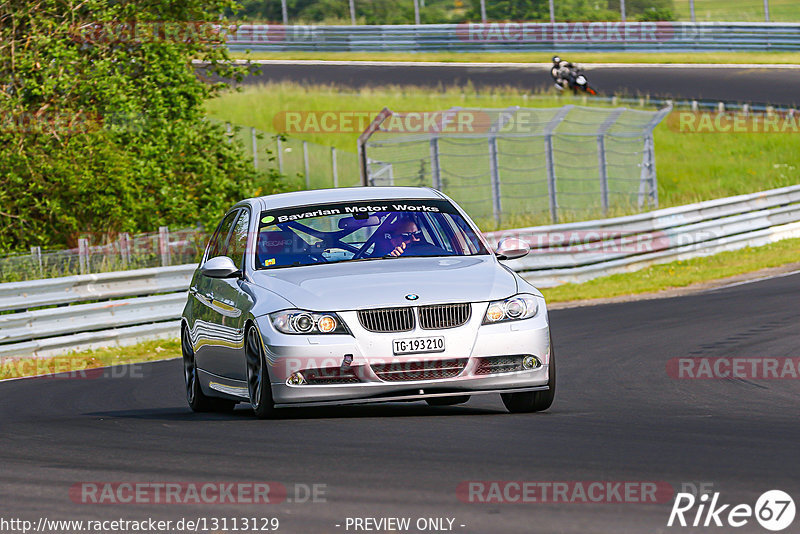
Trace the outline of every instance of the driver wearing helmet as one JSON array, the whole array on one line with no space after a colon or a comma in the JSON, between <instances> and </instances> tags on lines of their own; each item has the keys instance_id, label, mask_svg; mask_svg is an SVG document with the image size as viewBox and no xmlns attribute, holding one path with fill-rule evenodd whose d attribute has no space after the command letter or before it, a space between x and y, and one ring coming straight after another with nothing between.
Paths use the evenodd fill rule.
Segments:
<instances>
[{"instance_id":1,"label":"driver wearing helmet","mask_svg":"<svg viewBox=\"0 0 800 534\"><path fill-rule=\"evenodd\" d=\"M558 89L565 89L570 87L573 74L574 65L570 62L563 60L558 56L553 56L552 61L553 64L550 72Z\"/></svg>"}]
</instances>

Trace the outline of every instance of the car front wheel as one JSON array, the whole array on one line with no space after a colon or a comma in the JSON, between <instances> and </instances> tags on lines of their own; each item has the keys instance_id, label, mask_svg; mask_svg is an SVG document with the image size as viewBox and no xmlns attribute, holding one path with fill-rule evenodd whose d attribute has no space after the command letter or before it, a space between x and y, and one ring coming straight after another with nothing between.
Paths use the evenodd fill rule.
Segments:
<instances>
[{"instance_id":1,"label":"car front wheel","mask_svg":"<svg viewBox=\"0 0 800 534\"><path fill-rule=\"evenodd\" d=\"M501 394L502 401L509 412L514 413L528 413L546 410L551 406L555 396L556 388L556 362L553 347L551 343L550 352L548 390L544 391L525 392Z\"/></svg>"},{"instance_id":2,"label":"car front wheel","mask_svg":"<svg viewBox=\"0 0 800 534\"><path fill-rule=\"evenodd\" d=\"M251 325L248 330L246 345L246 358L248 391L251 405L257 417L261 419L274 417L276 412L272 396L269 374L266 366L262 340L256 326Z\"/></svg>"}]
</instances>

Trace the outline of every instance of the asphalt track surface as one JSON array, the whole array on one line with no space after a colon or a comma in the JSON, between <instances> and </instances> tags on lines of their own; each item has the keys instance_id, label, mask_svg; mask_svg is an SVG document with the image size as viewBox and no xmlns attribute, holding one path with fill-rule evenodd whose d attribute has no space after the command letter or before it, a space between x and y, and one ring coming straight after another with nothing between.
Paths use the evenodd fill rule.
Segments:
<instances>
[{"instance_id":1,"label":"asphalt track surface","mask_svg":"<svg viewBox=\"0 0 800 534\"><path fill-rule=\"evenodd\" d=\"M125 378L17 380L0 384L0 517L67 519L127 519L197 517L279 517L283 533L343 533L345 517L454 517L456 533L600 533L689 532L693 529L665 528L672 501L658 504L492 504L460 502L455 491L460 482L474 480L571 481L664 481L678 491L684 482L711 483L723 503L754 503L763 491L782 488L800 502L799 424L800 380L676 380L665 373L668 359L689 356L800 357L799 274L684 297L551 311L552 334L559 359L559 388L554 406L547 413L507 415L497 396L476 397L464 406L432 408L416 403L290 410L281 420L259 421L241 405L231 414L192 414L184 402L181 363L176 360L145 365ZM326 502L260 505L76 504L69 497L69 487L81 481L199 482L210 481L279 481L293 493L296 484L326 484ZM752 520L736 532L766 532ZM796 531L800 518L785 532Z\"/></svg>"},{"instance_id":2,"label":"asphalt track surface","mask_svg":"<svg viewBox=\"0 0 800 534\"><path fill-rule=\"evenodd\" d=\"M702 68L667 66L594 66L585 64L586 74L591 85L596 87L600 94L670 98L759 103L784 106L800 105L800 69L788 68L707 66ZM460 66L443 64L426 66L408 63L400 65L310 64L271 63L256 66L256 74L245 79L246 84L286 81L313 84L333 84L351 88L372 87L390 84L411 85L430 88L473 85L479 89L508 86L535 91L551 90L552 82L546 66Z\"/></svg>"}]
</instances>

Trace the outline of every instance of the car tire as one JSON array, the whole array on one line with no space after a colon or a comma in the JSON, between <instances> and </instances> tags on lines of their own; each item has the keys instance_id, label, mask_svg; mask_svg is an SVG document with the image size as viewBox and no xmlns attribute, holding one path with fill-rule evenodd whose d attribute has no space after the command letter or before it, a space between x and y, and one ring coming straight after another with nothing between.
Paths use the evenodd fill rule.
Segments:
<instances>
[{"instance_id":1,"label":"car tire","mask_svg":"<svg viewBox=\"0 0 800 534\"><path fill-rule=\"evenodd\" d=\"M189 406L194 412L203 413L215 411L222 412L230 412L235 408L236 402L224 399L210 397L204 394L200 385L198 376L194 350L190 338L188 327L183 327L181 334L181 346L184 368L185 387L187 402Z\"/></svg>"},{"instance_id":2,"label":"car tire","mask_svg":"<svg viewBox=\"0 0 800 534\"><path fill-rule=\"evenodd\" d=\"M556 363L553 346L551 342L550 351L548 390L544 391L525 392L501 394L502 402L510 413L528 413L542 411L547 409L551 406L555 396L556 388Z\"/></svg>"},{"instance_id":3,"label":"car tire","mask_svg":"<svg viewBox=\"0 0 800 534\"><path fill-rule=\"evenodd\" d=\"M459 396L437 397L426 399L426 403L430 406L448 406L462 404L467 402L471 399L469 395L462 395L464 396Z\"/></svg>"},{"instance_id":4,"label":"car tire","mask_svg":"<svg viewBox=\"0 0 800 534\"><path fill-rule=\"evenodd\" d=\"M250 325L247 330L247 334L245 350L246 354L247 380L250 403L256 416L260 419L274 418L276 412L272 395L270 378L266 363L261 336L255 325Z\"/></svg>"}]
</instances>

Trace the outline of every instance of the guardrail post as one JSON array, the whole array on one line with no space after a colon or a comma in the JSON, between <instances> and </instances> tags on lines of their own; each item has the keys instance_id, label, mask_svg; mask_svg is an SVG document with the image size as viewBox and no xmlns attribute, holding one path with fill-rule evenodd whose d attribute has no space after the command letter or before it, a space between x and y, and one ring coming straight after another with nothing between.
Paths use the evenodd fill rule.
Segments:
<instances>
[{"instance_id":1,"label":"guardrail post","mask_svg":"<svg viewBox=\"0 0 800 534\"><path fill-rule=\"evenodd\" d=\"M40 276L43 276L43 268L41 252L41 246L31 246L30 248L32 257L34 264L38 265Z\"/></svg>"},{"instance_id":2,"label":"guardrail post","mask_svg":"<svg viewBox=\"0 0 800 534\"><path fill-rule=\"evenodd\" d=\"M257 138L256 129L251 126L251 141L253 156L253 165L255 170L258 170L258 157Z\"/></svg>"},{"instance_id":3,"label":"guardrail post","mask_svg":"<svg viewBox=\"0 0 800 534\"><path fill-rule=\"evenodd\" d=\"M278 162L278 169L280 174L283 175L283 157L282 144L280 136L276 136L276 142Z\"/></svg>"},{"instance_id":4,"label":"guardrail post","mask_svg":"<svg viewBox=\"0 0 800 534\"><path fill-rule=\"evenodd\" d=\"M304 170L306 189L310 189L310 182L309 163L308 146L306 141L303 141L303 152Z\"/></svg>"},{"instance_id":5,"label":"guardrail post","mask_svg":"<svg viewBox=\"0 0 800 534\"><path fill-rule=\"evenodd\" d=\"M338 188L338 179L337 160L337 156L335 147L331 147L332 166L333 178L333 184L334 188Z\"/></svg>"},{"instance_id":6,"label":"guardrail post","mask_svg":"<svg viewBox=\"0 0 800 534\"><path fill-rule=\"evenodd\" d=\"M171 257L169 243L169 230L167 226L160 226L159 229L159 247L161 259L161 266L169 266L171 263Z\"/></svg>"},{"instance_id":7,"label":"guardrail post","mask_svg":"<svg viewBox=\"0 0 800 534\"><path fill-rule=\"evenodd\" d=\"M130 262L131 250L130 238L128 233L121 233L119 237L119 246L121 258L122 263L124 267L128 267Z\"/></svg>"},{"instance_id":8,"label":"guardrail post","mask_svg":"<svg viewBox=\"0 0 800 534\"><path fill-rule=\"evenodd\" d=\"M79 264L80 274L88 274L90 269L89 260L89 251L88 240L84 238L78 238L79 260Z\"/></svg>"}]
</instances>

